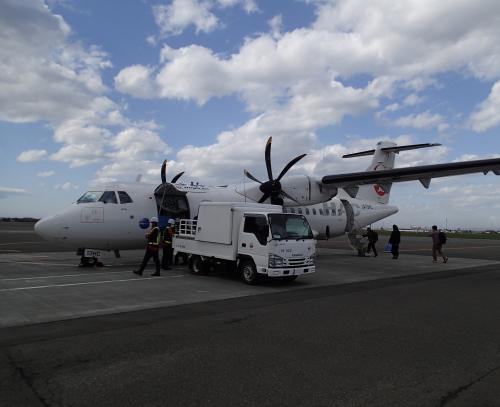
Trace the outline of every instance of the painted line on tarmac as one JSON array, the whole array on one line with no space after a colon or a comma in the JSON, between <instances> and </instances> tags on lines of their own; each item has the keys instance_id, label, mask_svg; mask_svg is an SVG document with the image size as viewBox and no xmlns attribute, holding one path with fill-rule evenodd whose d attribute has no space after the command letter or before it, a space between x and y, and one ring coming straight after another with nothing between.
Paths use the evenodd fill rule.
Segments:
<instances>
[{"instance_id":1,"label":"painted line on tarmac","mask_svg":"<svg viewBox=\"0 0 500 407\"><path fill-rule=\"evenodd\" d=\"M129 273L132 271L128 270L126 271L107 271L106 274L90 273L69 274L57 275L44 276L34 277L26 277L10 278L0 279L0 282L5 281L15 281L24 280L45 279L56 278L67 277L90 276L95 276L93 275L101 276L105 277L107 274L116 273Z\"/></svg>"},{"instance_id":2,"label":"painted line on tarmac","mask_svg":"<svg viewBox=\"0 0 500 407\"><path fill-rule=\"evenodd\" d=\"M496 245L492 246L474 246L454 247L443 247L443 251L457 250L470 249L475 249L496 248L500 248L500 246ZM401 249L400 252L417 252L426 251L431 252L433 248L427 248L425 249Z\"/></svg>"},{"instance_id":3,"label":"painted line on tarmac","mask_svg":"<svg viewBox=\"0 0 500 407\"><path fill-rule=\"evenodd\" d=\"M27 264L38 265L51 266L70 267L75 267L75 265L66 264L56 263L33 262L25 261L13 261L7 260L5 261L0 261L0 263L17 264Z\"/></svg>"},{"instance_id":4,"label":"painted line on tarmac","mask_svg":"<svg viewBox=\"0 0 500 407\"><path fill-rule=\"evenodd\" d=\"M0 252L16 253L20 253L23 251L17 250L10 250L0 249Z\"/></svg>"},{"instance_id":5,"label":"painted line on tarmac","mask_svg":"<svg viewBox=\"0 0 500 407\"><path fill-rule=\"evenodd\" d=\"M0 243L0 246L10 245L19 244L34 244L47 243L45 242L34 241L30 241L28 242L16 242L4 243Z\"/></svg>"},{"instance_id":6,"label":"painted line on tarmac","mask_svg":"<svg viewBox=\"0 0 500 407\"><path fill-rule=\"evenodd\" d=\"M11 288L5 289L0 289L0 292L18 291L25 290L29 290L51 288L57 288L73 286L89 285L104 284L109 283L124 282L128 282L133 281L137 282L156 279L161 279L166 277L161 276L157 277L151 277L137 278L118 280L108 280L96 282L85 282L79 283L61 284L40 286L22 287Z\"/></svg>"}]
</instances>

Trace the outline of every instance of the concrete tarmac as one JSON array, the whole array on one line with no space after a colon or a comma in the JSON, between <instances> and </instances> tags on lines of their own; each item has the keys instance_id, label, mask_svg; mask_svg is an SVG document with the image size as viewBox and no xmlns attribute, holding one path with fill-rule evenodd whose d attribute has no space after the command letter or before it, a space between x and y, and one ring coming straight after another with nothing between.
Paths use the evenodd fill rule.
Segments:
<instances>
[{"instance_id":1,"label":"concrete tarmac","mask_svg":"<svg viewBox=\"0 0 500 407\"><path fill-rule=\"evenodd\" d=\"M119 260L105 253L103 268L81 269L74 266L79 260L74 254L52 247L50 252L38 252L21 242L33 239L28 228L18 233L0 228L0 243L9 243L7 251L0 252L0 405L13 406L126 406L275 405L334 406L455 406L500 406L500 295L500 241L460 241L450 238L447 247L451 262L432 264L426 239L405 239L400 259L394 260L387 254L359 259L338 239L318 243L317 273L288 284L274 281L248 287L235 275L217 271L207 276L192 276L185 267L178 266L159 277L137 277L130 272L142 258L142 251L126 251ZM15 242L8 242L11 235L17 236Z\"/></svg>"}]
</instances>

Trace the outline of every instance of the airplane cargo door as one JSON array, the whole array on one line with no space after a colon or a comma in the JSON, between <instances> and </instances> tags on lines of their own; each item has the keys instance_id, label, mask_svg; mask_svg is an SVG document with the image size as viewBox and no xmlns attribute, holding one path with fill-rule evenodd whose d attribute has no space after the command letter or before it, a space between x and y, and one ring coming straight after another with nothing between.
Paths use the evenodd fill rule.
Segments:
<instances>
[{"instance_id":1,"label":"airplane cargo door","mask_svg":"<svg viewBox=\"0 0 500 407\"><path fill-rule=\"evenodd\" d=\"M180 191L171 184L167 183L158 186L155 191L154 195L155 195L160 223L160 227L165 227L168 219L173 218L173 219L180 218L189 218L189 207L186 192Z\"/></svg>"},{"instance_id":2,"label":"airplane cargo door","mask_svg":"<svg viewBox=\"0 0 500 407\"><path fill-rule=\"evenodd\" d=\"M348 232L352 231L354 227L354 211L352 206L349 201L342 199L341 201L345 209L346 213L346 224L345 231Z\"/></svg>"}]
</instances>

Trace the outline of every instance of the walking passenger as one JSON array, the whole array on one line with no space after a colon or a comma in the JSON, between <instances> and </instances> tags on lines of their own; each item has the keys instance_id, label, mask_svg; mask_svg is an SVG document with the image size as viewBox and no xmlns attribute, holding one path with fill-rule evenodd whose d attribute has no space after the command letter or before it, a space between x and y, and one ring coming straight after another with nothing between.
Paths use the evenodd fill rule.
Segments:
<instances>
[{"instance_id":1,"label":"walking passenger","mask_svg":"<svg viewBox=\"0 0 500 407\"><path fill-rule=\"evenodd\" d=\"M365 253L370 253L371 249L372 251L373 249L374 257L377 257L378 255L375 244L378 240L378 234L369 227L367 227L367 229L366 234L362 235L363 237L367 237L368 239L368 243L367 252Z\"/></svg>"},{"instance_id":2,"label":"walking passenger","mask_svg":"<svg viewBox=\"0 0 500 407\"><path fill-rule=\"evenodd\" d=\"M399 255L400 236L400 232L397 225L393 225L393 231L392 231L390 236L389 243L392 245L391 252L393 256L392 258L394 259L398 259Z\"/></svg>"},{"instance_id":3,"label":"walking passenger","mask_svg":"<svg viewBox=\"0 0 500 407\"><path fill-rule=\"evenodd\" d=\"M158 254L160 243L160 231L158 227L158 219L155 217L150 218L151 228L149 232L145 236L148 242L143 260L141 265L139 269L132 272L136 274L142 276L144 270L148 263L151 258L154 260L156 269L155 273L151 274L153 276L160 276L160 263Z\"/></svg>"},{"instance_id":4,"label":"walking passenger","mask_svg":"<svg viewBox=\"0 0 500 407\"><path fill-rule=\"evenodd\" d=\"M447 264L448 258L442 251L442 247L446 242L446 234L440 230L438 230L437 225L432 225L432 231L431 235L433 244L432 249L433 263L437 263L437 255L439 255L443 258L443 262Z\"/></svg>"}]
</instances>

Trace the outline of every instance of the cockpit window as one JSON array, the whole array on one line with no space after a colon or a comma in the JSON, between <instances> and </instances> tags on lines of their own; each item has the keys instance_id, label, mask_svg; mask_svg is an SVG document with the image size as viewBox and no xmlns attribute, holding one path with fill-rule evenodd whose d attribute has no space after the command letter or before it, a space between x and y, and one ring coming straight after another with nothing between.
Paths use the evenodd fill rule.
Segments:
<instances>
[{"instance_id":1,"label":"cockpit window","mask_svg":"<svg viewBox=\"0 0 500 407\"><path fill-rule=\"evenodd\" d=\"M129 196L127 192L123 191L118 191L118 193L120 201L121 204L132 203L133 201L130 196Z\"/></svg>"},{"instance_id":2,"label":"cockpit window","mask_svg":"<svg viewBox=\"0 0 500 407\"><path fill-rule=\"evenodd\" d=\"M104 193L101 191L87 191L83 196L78 199L77 203L84 203L97 202L102 195Z\"/></svg>"},{"instance_id":3,"label":"cockpit window","mask_svg":"<svg viewBox=\"0 0 500 407\"><path fill-rule=\"evenodd\" d=\"M105 191L100 198L99 201L105 203L112 203L116 204L118 203L117 200L116 195L114 191Z\"/></svg>"}]
</instances>

